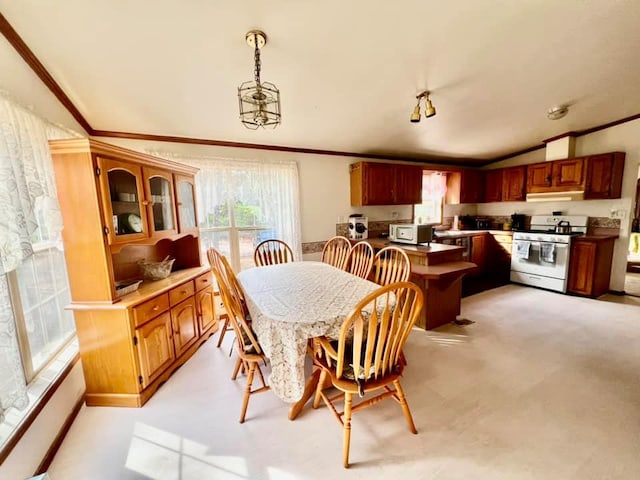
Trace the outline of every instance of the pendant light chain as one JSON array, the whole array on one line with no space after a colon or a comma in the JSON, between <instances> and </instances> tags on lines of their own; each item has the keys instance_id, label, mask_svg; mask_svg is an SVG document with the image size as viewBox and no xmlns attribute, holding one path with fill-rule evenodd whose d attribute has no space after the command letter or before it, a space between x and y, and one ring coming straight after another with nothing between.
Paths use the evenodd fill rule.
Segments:
<instances>
[{"instance_id":1,"label":"pendant light chain","mask_svg":"<svg viewBox=\"0 0 640 480\"><path fill-rule=\"evenodd\" d=\"M258 40L257 35L254 34L254 41L255 45L254 56L254 73L256 85L259 87L261 86L260 77L261 64L260 57L260 50L258 46Z\"/></svg>"}]
</instances>

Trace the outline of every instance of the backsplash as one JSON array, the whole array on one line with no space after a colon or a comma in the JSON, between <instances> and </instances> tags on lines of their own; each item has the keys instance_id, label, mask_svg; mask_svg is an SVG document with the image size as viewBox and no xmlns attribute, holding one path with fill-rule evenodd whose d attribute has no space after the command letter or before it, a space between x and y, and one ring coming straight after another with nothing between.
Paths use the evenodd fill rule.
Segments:
<instances>
[{"instance_id":1,"label":"backsplash","mask_svg":"<svg viewBox=\"0 0 640 480\"><path fill-rule=\"evenodd\" d=\"M411 223L411 219L399 219L397 220L392 220L368 221L369 235L367 235L371 238L380 236L380 234L389 232L389 225L392 224ZM337 223L336 226L336 235L348 237L348 223Z\"/></svg>"}]
</instances>

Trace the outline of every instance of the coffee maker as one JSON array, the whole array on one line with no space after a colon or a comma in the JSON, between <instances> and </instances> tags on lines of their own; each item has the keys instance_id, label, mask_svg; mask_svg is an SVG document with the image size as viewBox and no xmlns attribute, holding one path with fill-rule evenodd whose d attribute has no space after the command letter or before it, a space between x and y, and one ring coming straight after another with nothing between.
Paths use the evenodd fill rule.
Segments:
<instances>
[{"instance_id":1,"label":"coffee maker","mask_svg":"<svg viewBox=\"0 0 640 480\"><path fill-rule=\"evenodd\" d=\"M515 213L511 215L512 222L512 230L517 231L522 231L526 229L525 225L526 219L526 215L522 214L517 214Z\"/></svg>"}]
</instances>

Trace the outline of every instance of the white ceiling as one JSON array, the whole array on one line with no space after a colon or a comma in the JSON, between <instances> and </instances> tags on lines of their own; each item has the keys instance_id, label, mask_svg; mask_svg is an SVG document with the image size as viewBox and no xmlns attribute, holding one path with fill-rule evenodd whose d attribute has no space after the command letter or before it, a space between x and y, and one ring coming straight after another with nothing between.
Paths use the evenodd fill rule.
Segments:
<instances>
[{"instance_id":1,"label":"white ceiling","mask_svg":"<svg viewBox=\"0 0 640 480\"><path fill-rule=\"evenodd\" d=\"M602 0L403 0L325 0L321 2L286 0L256 1L173 0L138 1L114 0L0 0L0 10L95 129L383 155L489 159L539 144L541 140L572 130L581 130L640 113L640 1ZM238 120L237 85L253 78L253 51L245 42L245 32L257 28L266 32L269 42L262 52L262 80L275 83L281 91L283 123L274 130L247 131ZM415 124L408 122L417 92L428 89L438 115ZM545 117L549 106L571 103L569 115L553 122Z\"/></svg>"}]
</instances>

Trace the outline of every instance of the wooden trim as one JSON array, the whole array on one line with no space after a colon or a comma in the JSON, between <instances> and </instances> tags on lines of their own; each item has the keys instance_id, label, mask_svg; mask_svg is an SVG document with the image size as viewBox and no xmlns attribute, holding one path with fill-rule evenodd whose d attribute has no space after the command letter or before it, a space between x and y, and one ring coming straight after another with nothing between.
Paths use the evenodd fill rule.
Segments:
<instances>
[{"instance_id":1,"label":"wooden trim","mask_svg":"<svg viewBox=\"0 0 640 480\"><path fill-rule=\"evenodd\" d=\"M74 366L80 359L80 355L78 352L74 357L65 367L57 377L47 388L37 403L22 421L18 427L0 451L0 465L4 462L18 442L30 427L51 398L66 378Z\"/></svg>"},{"instance_id":2,"label":"wooden trim","mask_svg":"<svg viewBox=\"0 0 640 480\"><path fill-rule=\"evenodd\" d=\"M216 140L126 132L120 132L104 130L94 130L59 85L2 14L0 12L0 31L23 59L89 135L112 138L120 138L190 144L266 150L299 153L385 160L410 161L440 165L451 165L455 158L435 159L424 157L413 157L367 153L360 153L303 148ZM472 166L479 167L534 151L545 147L544 143L487 160L480 159L454 163L457 166ZM547 142L572 134L576 136L581 136L632 121L640 118L640 113L634 115L577 132L570 132L542 141Z\"/></svg>"},{"instance_id":3,"label":"wooden trim","mask_svg":"<svg viewBox=\"0 0 640 480\"><path fill-rule=\"evenodd\" d=\"M93 135L93 129L63 90L48 71L9 23L5 17L0 13L0 31L4 36L33 71L49 89L75 119L86 131L89 135Z\"/></svg>"},{"instance_id":4,"label":"wooden trim","mask_svg":"<svg viewBox=\"0 0 640 480\"><path fill-rule=\"evenodd\" d=\"M579 133L574 131L570 131L544 140L543 139L543 143L548 143L567 137L574 137L579 136Z\"/></svg>"},{"instance_id":5,"label":"wooden trim","mask_svg":"<svg viewBox=\"0 0 640 480\"><path fill-rule=\"evenodd\" d=\"M623 296L628 294L623 290L611 290L611 289L607 292L613 295L619 296Z\"/></svg>"},{"instance_id":6,"label":"wooden trim","mask_svg":"<svg viewBox=\"0 0 640 480\"><path fill-rule=\"evenodd\" d=\"M201 145L265 150L272 151L280 151L284 152L349 157L371 159L405 161L418 162L430 164L446 165L450 165L450 159L435 159L424 157L410 157L398 155L389 155L370 153L359 153L329 150L261 144L227 141L197 138L159 135L140 133L108 131L104 130L94 130L92 136L115 138L123 138L127 139ZM473 162L457 163L456 166L479 166L478 162Z\"/></svg>"},{"instance_id":7,"label":"wooden trim","mask_svg":"<svg viewBox=\"0 0 640 480\"><path fill-rule=\"evenodd\" d=\"M524 154L543 148L545 148L546 144L542 144L533 146L514 152L497 157L493 159L489 160L482 165L484 166L503 160L507 159Z\"/></svg>"},{"instance_id":8,"label":"wooden trim","mask_svg":"<svg viewBox=\"0 0 640 480\"><path fill-rule=\"evenodd\" d=\"M633 115L617 120L604 124L586 129L578 132L578 136L582 136L585 135L609 128L638 119L640 119L640 113Z\"/></svg>"},{"instance_id":9,"label":"wooden trim","mask_svg":"<svg viewBox=\"0 0 640 480\"><path fill-rule=\"evenodd\" d=\"M66 436L70 428L77 416L84 403L84 394L79 399L61 427L58 433L45 454L41 462L34 473L34 476L46 473Z\"/></svg>"}]
</instances>

